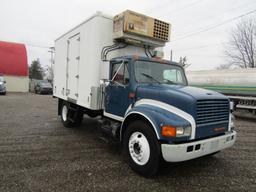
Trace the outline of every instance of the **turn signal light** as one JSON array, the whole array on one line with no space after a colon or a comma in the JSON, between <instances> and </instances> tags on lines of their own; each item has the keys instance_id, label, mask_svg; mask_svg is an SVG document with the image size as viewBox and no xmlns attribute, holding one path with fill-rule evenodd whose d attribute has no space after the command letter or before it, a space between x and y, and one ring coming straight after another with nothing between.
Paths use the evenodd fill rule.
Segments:
<instances>
[{"instance_id":1,"label":"turn signal light","mask_svg":"<svg viewBox=\"0 0 256 192\"><path fill-rule=\"evenodd\" d=\"M176 137L176 128L171 126L163 126L162 129L162 136L167 137Z\"/></svg>"}]
</instances>

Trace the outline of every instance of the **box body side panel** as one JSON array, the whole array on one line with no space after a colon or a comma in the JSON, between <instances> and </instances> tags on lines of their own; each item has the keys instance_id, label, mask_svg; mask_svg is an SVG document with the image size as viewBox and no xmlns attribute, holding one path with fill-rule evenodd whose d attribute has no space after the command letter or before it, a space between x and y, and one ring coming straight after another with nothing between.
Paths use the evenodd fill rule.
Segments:
<instances>
[{"instance_id":1,"label":"box body side panel","mask_svg":"<svg viewBox=\"0 0 256 192\"><path fill-rule=\"evenodd\" d=\"M54 78L54 96L61 98L68 101L67 88L74 92L75 89L77 89L77 94L76 103L81 106L94 110L98 110L95 105L91 105L91 102L95 102L94 98L92 98L92 92L91 94L92 87L100 87L100 80L105 79L109 77L109 71L108 62L101 61L101 52L103 47L114 44L113 39L113 20L111 19L99 16L96 16L77 28L76 28L63 36L55 42L55 55ZM77 82L68 82L74 86L72 87L67 87L67 82L70 81L68 71L68 67L73 67L68 65L68 40L77 34L79 34L79 55L76 56L79 57L78 77ZM131 45L128 45L126 48L118 50L113 51L108 54L107 59L110 59L116 57L128 55L145 55L144 48ZM72 79L76 80L75 78Z\"/></svg>"}]
</instances>

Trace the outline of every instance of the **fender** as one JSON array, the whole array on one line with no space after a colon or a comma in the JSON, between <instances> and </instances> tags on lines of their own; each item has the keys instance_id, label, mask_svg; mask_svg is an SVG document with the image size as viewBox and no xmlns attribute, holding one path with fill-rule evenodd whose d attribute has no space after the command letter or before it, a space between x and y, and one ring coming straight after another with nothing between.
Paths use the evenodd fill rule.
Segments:
<instances>
[{"instance_id":1,"label":"fender","mask_svg":"<svg viewBox=\"0 0 256 192\"><path fill-rule=\"evenodd\" d=\"M162 125L167 124L165 125L182 126L191 126L192 130L191 137L186 139L193 139L195 134L195 122L193 117L185 112L172 106L165 103L154 100L146 99L141 99L135 103L133 109L131 106L127 109L120 131L120 138L122 141L122 135L124 127L126 121L131 115L135 115L135 114L139 115L148 120L148 121L152 126L158 139L161 140L176 141L181 139L183 138L166 138L162 137L161 133L161 129Z\"/></svg>"}]
</instances>

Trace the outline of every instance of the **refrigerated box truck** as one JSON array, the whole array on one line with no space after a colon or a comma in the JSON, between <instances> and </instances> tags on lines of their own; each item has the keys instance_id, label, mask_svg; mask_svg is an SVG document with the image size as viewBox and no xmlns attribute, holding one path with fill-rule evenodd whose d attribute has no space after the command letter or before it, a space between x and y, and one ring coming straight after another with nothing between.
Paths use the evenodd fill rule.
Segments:
<instances>
[{"instance_id":1,"label":"refrigerated box truck","mask_svg":"<svg viewBox=\"0 0 256 192\"><path fill-rule=\"evenodd\" d=\"M171 25L163 21L130 11L126 11L113 17L98 13L60 37L55 42L54 95L58 100L58 112L65 127L78 126L81 122L84 114L94 117L99 116L102 131L121 143L128 163L133 170L145 176L151 176L157 172L162 159L168 162L180 162L216 153L233 145L236 138L229 100L226 96L216 92L188 86L184 70L178 63L168 61L161 58L163 56L161 49L170 38Z\"/></svg>"}]
</instances>

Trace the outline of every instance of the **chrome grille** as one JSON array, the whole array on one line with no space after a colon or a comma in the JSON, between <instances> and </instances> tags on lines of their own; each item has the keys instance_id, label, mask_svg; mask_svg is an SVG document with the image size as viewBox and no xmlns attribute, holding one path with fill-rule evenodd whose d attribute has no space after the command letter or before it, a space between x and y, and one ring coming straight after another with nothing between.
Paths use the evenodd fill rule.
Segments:
<instances>
[{"instance_id":1,"label":"chrome grille","mask_svg":"<svg viewBox=\"0 0 256 192\"><path fill-rule=\"evenodd\" d=\"M229 101L227 100L198 100L197 103L197 115L196 122L197 126L201 126L207 124L213 124L219 122L228 122L229 118L230 107L229 106Z\"/></svg>"}]
</instances>

